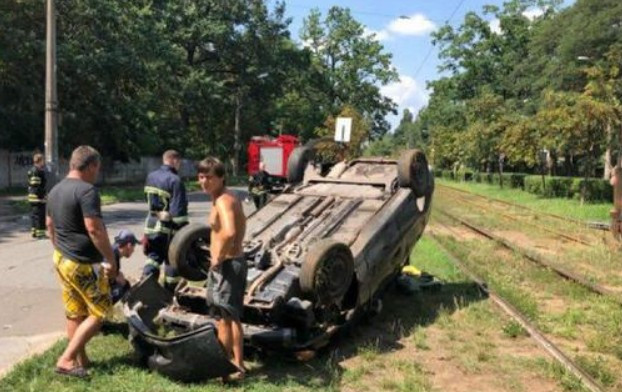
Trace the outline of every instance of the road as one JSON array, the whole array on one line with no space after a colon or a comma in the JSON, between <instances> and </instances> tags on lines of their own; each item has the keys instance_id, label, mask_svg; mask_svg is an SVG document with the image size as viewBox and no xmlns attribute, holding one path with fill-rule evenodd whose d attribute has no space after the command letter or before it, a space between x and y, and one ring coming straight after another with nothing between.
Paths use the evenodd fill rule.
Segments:
<instances>
[{"instance_id":1,"label":"road","mask_svg":"<svg viewBox=\"0 0 622 392\"><path fill-rule=\"evenodd\" d=\"M0 353L0 374L16 361L31 353L46 347L62 334L65 324L59 285L52 265L52 246L49 240L34 240L30 238L28 219L22 219L16 222L0 222L0 272L2 276L0 283ZM126 202L103 207L103 215L111 240L122 227L131 230L140 238L146 211L146 204L142 202ZM211 205L207 196L201 193L190 193L189 198L189 214L191 222L205 222ZM145 258L139 246L136 251L132 257L122 262L122 270L127 276L139 278ZM243 203L247 216L254 208L251 203ZM243 190L234 190L242 200L247 195Z\"/></svg>"}]
</instances>

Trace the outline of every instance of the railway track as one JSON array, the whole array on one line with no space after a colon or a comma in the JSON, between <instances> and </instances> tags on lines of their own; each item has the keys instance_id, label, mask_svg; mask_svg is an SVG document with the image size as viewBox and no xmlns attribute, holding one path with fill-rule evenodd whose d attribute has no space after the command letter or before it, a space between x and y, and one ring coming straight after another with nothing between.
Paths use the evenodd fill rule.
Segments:
<instances>
[{"instance_id":1,"label":"railway track","mask_svg":"<svg viewBox=\"0 0 622 392\"><path fill-rule=\"evenodd\" d=\"M470 196L487 201L489 203L496 203L522 210L527 211L535 217L546 217L558 221L558 222L571 223L580 227L598 231L610 231L609 223L584 221L555 214L538 211L535 210L520 204L514 203L499 199L481 195L454 187L442 184L437 184L434 186L444 189Z\"/></svg>"},{"instance_id":2,"label":"railway track","mask_svg":"<svg viewBox=\"0 0 622 392\"><path fill-rule=\"evenodd\" d=\"M561 277L577 284L585 288L590 291L606 297L619 304L622 305L622 300L617 293L603 286L593 282L571 271L556 265L541 255L524 248L511 242L506 239L496 235L462 218L456 216L440 209L435 209L442 215L458 223L483 237L487 238L510 250L519 254L529 260L544 268L549 269Z\"/></svg>"},{"instance_id":3,"label":"railway track","mask_svg":"<svg viewBox=\"0 0 622 392\"><path fill-rule=\"evenodd\" d=\"M505 212L495 210L494 213L506 219L514 221L552 234L564 240L575 242L587 246L592 246L593 244L579 237L567 234L540 224L533 223L526 219L523 219ZM479 203L466 197L464 197L460 194L453 195L463 203L470 205L483 210L491 209L490 205Z\"/></svg>"},{"instance_id":4,"label":"railway track","mask_svg":"<svg viewBox=\"0 0 622 392\"><path fill-rule=\"evenodd\" d=\"M466 275L478 285L479 289L487 295L497 307L507 314L523 327L534 341L554 359L568 371L581 381L586 388L592 392L603 392L604 388L548 338L524 315L510 303L490 289L485 282L468 269L467 265L455 256L451 251L444 247L436 236L432 234L433 239L438 246L448 255L450 260Z\"/></svg>"}]
</instances>

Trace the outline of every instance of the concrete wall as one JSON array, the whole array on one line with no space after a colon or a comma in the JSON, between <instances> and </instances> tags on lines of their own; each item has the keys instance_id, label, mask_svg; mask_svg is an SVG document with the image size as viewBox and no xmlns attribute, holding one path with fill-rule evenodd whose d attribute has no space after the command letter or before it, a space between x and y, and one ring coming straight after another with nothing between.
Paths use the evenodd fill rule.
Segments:
<instances>
[{"instance_id":1,"label":"concrete wall","mask_svg":"<svg viewBox=\"0 0 622 392\"><path fill-rule=\"evenodd\" d=\"M161 157L141 157L139 161L132 161L127 163L119 162L106 163L103 165L99 180L100 184L134 184L139 185L143 184L146 177L149 172L158 168L162 165ZM0 189L4 189L10 187L27 187L27 172L32 165L32 152L11 152L4 150L0 150ZM180 172L181 177L192 178L196 176L196 170L194 161L184 160ZM68 171L68 164L67 160L61 159L59 166L60 178L64 177Z\"/></svg>"}]
</instances>

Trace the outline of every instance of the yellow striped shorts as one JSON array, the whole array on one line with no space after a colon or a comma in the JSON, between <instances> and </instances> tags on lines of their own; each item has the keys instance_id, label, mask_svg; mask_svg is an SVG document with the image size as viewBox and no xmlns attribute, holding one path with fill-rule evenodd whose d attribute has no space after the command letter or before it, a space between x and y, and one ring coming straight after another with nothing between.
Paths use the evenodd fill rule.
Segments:
<instances>
[{"instance_id":1,"label":"yellow striped shorts","mask_svg":"<svg viewBox=\"0 0 622 392\"><path fill-rule=\"evenodd\" d=\"M66 258L56 249L53 256L55 268L61 285L62 293L62 298L66 315L70 319L84 317L91 315L103 319L110 310L112 306L109 281L104 277L103 271L98 270L101 268L99 264L90 264L82 263Z\"/></svg>"}]
</instances>

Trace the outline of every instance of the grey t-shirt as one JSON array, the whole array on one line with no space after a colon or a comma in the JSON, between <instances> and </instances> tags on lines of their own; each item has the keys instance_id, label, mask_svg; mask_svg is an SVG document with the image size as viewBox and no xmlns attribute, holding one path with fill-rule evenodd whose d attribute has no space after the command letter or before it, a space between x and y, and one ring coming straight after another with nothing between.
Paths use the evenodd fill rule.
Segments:
<instances>
[{"instance_id":1,"label":"grey t-shirt","mask_svg":"<svg viewBox=\"0 0 622 392\"><path fill-rule=\"evenodd\" d=\"M52 189L48 195L47 214L52 218L58 250L67 258L84 263L96 263L102 261L102 257L89 236L84 221L84 217L102 217L100 196L96 188L90 183L75 178L65 178Z\"/></svg>"}]
</instances>

